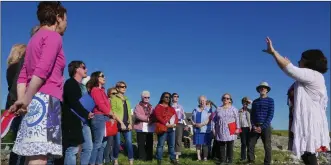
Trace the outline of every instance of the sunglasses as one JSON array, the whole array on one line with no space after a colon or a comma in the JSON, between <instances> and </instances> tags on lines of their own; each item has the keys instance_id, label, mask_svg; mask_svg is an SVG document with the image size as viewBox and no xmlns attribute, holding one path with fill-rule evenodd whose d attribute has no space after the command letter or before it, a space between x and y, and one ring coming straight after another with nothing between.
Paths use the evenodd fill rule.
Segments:
<instances>
[{"instance_id":1,"label":"sunglasses","mask_svg":"<svg viewBox=\"0 0 331 165\"><path fill-rule=\"evenodd\" d=\"M110 94L114 95L116 94L118 94L114 92Z\"/></svg>"},{"instance_id":2,"label":"sunglasses","mask_svg":"<svg viewBox=\"0 0 331 165\"><path fill-rule=\"evenodd\" d=\"M231 98L226 97L222 97L222 100L230 100Z\"/></svg>"},{"instance_id":3,"label":"sunglasses","mask_svg":"<svg viewBox=\"0 0 331 165\"><path fill-rule=\"evenodd\" d=\"M144 97L144 99L150 99L150 97Z\"/></svg>"},{"instance_id":4,"label":"sunglasses","mask_svg":"<svg viewBox=\"0 0 331 165\"><path fill-rule=\"evenodd\" d=\"M103 75L98 76L104 78L106 76Z\"/></svg>"},{"instance_id":5,"label":"sunglasses","mask_svg":"<svg viewBox=\"0 0 331 165\"><path fill-rule=\"evenodd\" d=\"M119 86L119 88L127 88L127 86Z\"/></svg>"},{"instance_id":6,"label":"sunglasses","mask_svg":"<svg viewBox=\"0 0 331 165\"><path fill-rule=\"evenodd\" d=\"M179 97L178 95L176 95L172 97L176 98L180 98Z\"/></svg>"},{"instance_id":7,"label":"sunglasses","mask_svg":"<svg viewBox=\"0 0 331 165\"><path fill-rule=\"evenodd\" d=\"M86 68L86 66L82 66L79 68L82 68L84 71Z\"/></svg>"}]
</instances>

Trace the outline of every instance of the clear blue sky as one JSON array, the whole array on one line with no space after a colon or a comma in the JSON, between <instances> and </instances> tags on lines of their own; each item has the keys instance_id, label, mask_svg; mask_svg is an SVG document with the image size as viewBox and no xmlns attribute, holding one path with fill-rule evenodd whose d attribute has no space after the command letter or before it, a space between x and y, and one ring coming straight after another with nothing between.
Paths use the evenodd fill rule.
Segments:
<instances>
[{"instance_id":1,"label":"clear blue sky","mask_svg":"<svg viewBox=\"0 0 331 165\"><path fill-rule=\"evenodd\" d=\"M322 49L330 61L330 2L181 2L63 2L68 11L68 27L64 37L64 49L68 64L72 60L82 60L86 63L90 73L97 70L103 71L107 78L107 89L121 79L128 83L127 95L131 100L133 106L139 102L141 90L149 90L151 94L151 101L154 106L164 91L177 92L180 96L180 102L184 107L186 112L190 112L197 104L197 97L202 94L220 105L220 96L226 92L231 93L234 99L234 105L240 109L240 99L248 95L251 99L259 97L255 87L262 81L267 81L272 87L270 95L275 101L275 114L272 123L276 129L287 129L288 119L288 109L286 103L286 91L293 81L280 70L271 56L264 54L261 50L265 48L265 36L270 36L277 50L296 64L304 50L314 48ZM29 30L38 23L36 15L37 2L1 2L2 43L2 64L1 90L2 104L4 108L7 91L7 84L5 80L6 60L12 45L16 43L27 43L29 39ZM330 71L325 76L328 88L330 86ZM328 120L330 121L330 108L328 108ZM69 77L66 69L65 76Z\"/></svg>"}]
</instances>

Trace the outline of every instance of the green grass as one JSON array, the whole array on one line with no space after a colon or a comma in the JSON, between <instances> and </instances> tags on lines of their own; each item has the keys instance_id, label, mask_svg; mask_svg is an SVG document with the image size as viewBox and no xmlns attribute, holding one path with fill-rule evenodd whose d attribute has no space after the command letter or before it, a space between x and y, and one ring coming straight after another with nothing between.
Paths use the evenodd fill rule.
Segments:
<instances>
[{"instance_id":1,"label":"green grass","mask_svg":"<svg viewBox=\"0 0 331 165\"><path fill-rule=\"evenodd\" d=\"M182 165L206 165L215 164L215 160L201 161L196 161L196 154L194 150L187 149L183 149L181 157L180 155L179 163ZM290 156L287 152L279 151L274 150L272 153L272 159L274 163L272 164L279 164L282 162L287 162L291 160ZM255 152L256 158L256 163L254 164L263 164L264 154L264 150L259 148L257 148ZM244 164L244 162L240 162L240 148L234 148L234 160L233 164ZM154 159L153 161L148 161L148 162L137 160L133 161L135 165L152 165L157 164L157 160ZM168 154L166 150L164 150L163 160L162 161L162 165L171 165ZM128 164L128 160L126 156L124 154L120 154L119 157L119 164L122 165L126 165ZM154 153L155 155L155 150Z\"/></svg>"},{"instance_id":2,"label":"green grass","mask_svg":"<svg viewBox=\"0 0 331 165\"><path fill-rule=\"evenodd\" d=\"M288 130L273 130L272 133L272 135L283 136L289 137L288 136Z\"/></svg>"}]
</instances>

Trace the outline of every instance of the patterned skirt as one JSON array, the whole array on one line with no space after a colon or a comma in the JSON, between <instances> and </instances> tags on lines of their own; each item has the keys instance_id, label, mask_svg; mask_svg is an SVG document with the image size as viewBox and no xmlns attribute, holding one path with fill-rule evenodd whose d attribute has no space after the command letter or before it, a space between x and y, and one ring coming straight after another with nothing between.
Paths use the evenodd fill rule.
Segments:
<instances>
[{"instance_id":1,"label":"patterned skirt","mask_svg":"<svg viewBox=\"0 0 331 165\"><path fill-rule=\"evenodd\" d=\"M62 141L61 118L61 104L60 100L47 94L40 93L38 92L33 98L31 102L28 107L28 112L23 118L17 136L13 149L13 152L19 155L26 156L46 155L50 155L56 157L62 157Z\"/></svg>"}]
</instances>

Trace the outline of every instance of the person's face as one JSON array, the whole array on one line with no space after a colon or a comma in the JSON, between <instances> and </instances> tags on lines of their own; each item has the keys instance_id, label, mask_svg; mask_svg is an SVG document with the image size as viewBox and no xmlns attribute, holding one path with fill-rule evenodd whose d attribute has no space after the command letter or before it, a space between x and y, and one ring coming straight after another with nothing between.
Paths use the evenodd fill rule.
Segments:
<instances>
[{"instance_id":1,"label":"person's face","mask_svg":"<svg viewBox=\"0 0 331 165\"><path fill-rule=\"evenodd\" d=\"M111 97L112 96L117 94L117 91L114 89L113 88L110 92Z\"/></svg>"},{"instance_id":2,"label":"person's face","mask_svg":"<svg viewBox=\"0 0 331 165\"><path fill-rule=\"evenodd\" d=\"M223 96L222 99L223 104L227 104L231 103L231 97L227 94Z\"/></svg>"},{"instance_id":3,"label":"person's face","mask_svg":"<svg viewBox=\"0 0 331 165\"><path fill-rule=\"evenodd\" d=\"M87 69L85 65L86 64L81 64L79 68L77 68L76 73L83 77L84 78L88 77L87 76Z\"/></svg>"},{"instance_id":4,"label":"person's face","mask_svg":"<svg viewBox=\"0 0 331 165\"><path fill-rule=\"evenodd\" d=\"M142 101L146 103L149 103L150 101L150 96L149 95L146 95L142 96Z\"/></svg>"},{"instance_id":5,"label":"person's face","mask_svg":"<svg viewBox=\"0 0 331 165\"><path fill-rule=\"evenodd\" d=\"M268 89L265 87L260 87L259 89L260 95L266 95L268 93Z\"/></svg>"},{"instance_id":6,"label":"person's face","mask_svg":"<svg viewBox=\"0 0 331 165\"><path fill-rule=\"evenodd\" d=\"M101 72L98 78L99 84L104 85L106 81L105 78L104 74L102 73Z\"/></svg>"},{"instance_id":7,"label":"person's face","mask_svg":"<svg viewBox=\"0 0 331 165\"><path fill-rule=\"evenodd\" d=\"M124 84L120 84L117 88L120 93L124 94L126 92L127 86Z\"/></svg>"},{"instance_id":8,"label":"person's face","mask_svg":"<svg viewBox=\"0 0 331 165\"><path fill-rule=\"evenodd\" d=\"M179 96L180 95L174 95L173 98L173 102L178 102Z\"/></svg>"},{"instance_id":9,"label":"person's face","mask_svg":"<svg viewBox=\"0 0 331 165\"><path fill-rule=\"evenodd\" d=\"M206 98L204 97L200 97L199 100L199 104L202 106L206 106Z\"/></svg>"},{"instance_id":10,"label":"person's face","mask_svg":"<svg viewBox=\"0 0 331 165\"><path fill-rule=\"evenodd\" d=\"M248 107L249 103L248 101L243 101L242 103L243 107Z\"/></svg>"},{"instance_id":11,"label":"person's face","mask_svg":"<svg viewBox=\"0 0 331 165\"><path fill-rule=\"evenodd\" d=\"M172 97L168 94L165 94L162 100L163 100L164 103L168 104L170 101L170 97Z\"/></svg>"},{"instance_id":12,"label":"person's face","mask_svg":"<svg viewBox=\"0 0 331 165\"><path fill-rule=\"evenodd\" d=\"M61 35L63 36L65 31L66 31L67 25L67 14L65 13L63 18L62 18L58 16L57 17L57 21L58 23L57 28L57 32Z\"/></svg>"}]
</instances>

